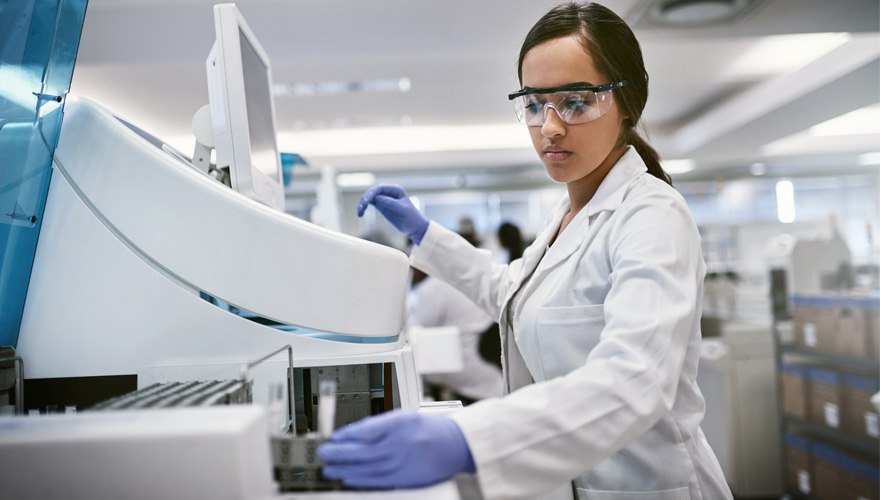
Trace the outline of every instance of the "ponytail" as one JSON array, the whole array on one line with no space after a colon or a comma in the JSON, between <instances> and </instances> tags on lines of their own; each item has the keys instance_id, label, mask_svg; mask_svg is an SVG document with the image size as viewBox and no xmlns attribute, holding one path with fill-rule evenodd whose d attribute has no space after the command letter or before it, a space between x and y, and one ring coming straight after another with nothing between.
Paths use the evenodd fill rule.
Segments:
<instances>
[{"instance_id":1,"label":"ponytail","mask_svg":"<svg viewBox=\"0 0 880 500\"><path fill-rule=\"evenodd\" d=\"M671 178L662 168L659 155L653 147L649 145L645 139L633 128L628 128L625 133L627 139L627 143L632 145L647 166L648 173L667 183L671 186L672 182Z\"/></svg>"}]
</instances>

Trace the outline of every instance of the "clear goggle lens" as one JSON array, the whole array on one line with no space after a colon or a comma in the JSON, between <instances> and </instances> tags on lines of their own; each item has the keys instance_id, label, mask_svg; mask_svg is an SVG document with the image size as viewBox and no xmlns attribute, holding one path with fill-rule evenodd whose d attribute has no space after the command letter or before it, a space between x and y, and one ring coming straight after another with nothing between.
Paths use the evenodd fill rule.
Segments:
<instances>
[{"instance_id":1,"label":"clear goggle lens","mask_svg":"<svg viewBox=\"0 0 880 500\"><path fill-rule=\"evenodd\" d=\"M551 108L555 111L560 118L568 125L575 125L595 120L608 112L613 104L612 90L596 92L588 90L574 90L549 93L539 93L520 96L513 99L515 112L518 119L529 126L542 126Z\"/></svg>"}]
</instances>

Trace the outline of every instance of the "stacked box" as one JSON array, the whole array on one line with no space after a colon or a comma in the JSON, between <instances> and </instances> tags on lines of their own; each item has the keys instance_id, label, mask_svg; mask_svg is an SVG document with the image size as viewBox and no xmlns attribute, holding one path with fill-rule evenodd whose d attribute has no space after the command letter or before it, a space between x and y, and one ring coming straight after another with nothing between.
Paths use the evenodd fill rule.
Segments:
<instances>
[{"instance_id":1,"label":"stacked box","mask_svg":"<svg viewBox=\"0 0 880 500\"><path fill-rule=\"evenodd\" d=\"M821 368L809 368L807 372L809 377L809 419L815 422L836 429L840 429L841 390L840 392L841 379L840 375L833 371Z\"/></svg>"},{"instance_id":2,"label":"stacked box","mask_svg":"<svg viewBox=\"0 0 880 500\"><path fill-rule=\"evenodd\" d=\"M839 498L843 480L843 472L842 461L845 455L840 450L824 443L814 441L810 447L813 484L813 496L821 500L835 500Z\"/></svg>"},{"instance_id":3,"label":"stacked box","mask_svg":"<svg viewBox=\"0 0 880 500\"><path fill-rule=\"evenodd\" d=\"M880 430L878 420L878 411L870 402L871 396L880 390L880 379L876 378L852 374L848 374L843 377L843 382L841 386L841 398L843 402L843 409L841 417L841 430L853 434L875 439L880 438Z\"/></svg>"},{"instance_id":4,"label":"stacked box","mask_svg":"<svg viewBox=\"0 0 880 500\"><path fill-rule=\"evenodd\" d=\"M875 465L870 464L854 458L844 456L843 461L842 486L839 498L846 500L880 500L878 493L880 489L880 469Z\"/></svg>"},{"instance_id":5,"label":"stacked box","mask_svg":"<svg viewBox=\"0 0 880 500\"><path fill-rule=\"evenodd\" d=\"M880 295L875 295L863 297L858 301L860 308L864 311L866 330L865 334L866 340L866 357L876 360L880 358Z\"/></svg>"},{"instance_id":6,"label":"stacked box","mask_svg":"<svg viewBox=\"0 0 880 500\"><path fill-rule=\"evenodd\" d=\"M878 318L880 314L880 296L870 296L862 295L842 298L838 309L837 327L838 333L835 351L848 356L876 359L880 356L880 322Z\"/></svg>"},{"instance_id":7,"label":"stacked box","mask_svg":"<svg viewBox=\"0 0 880 500\"><path fill-rule=\"evenodd\" d=\"M840 354L855 357L865 357L867 353L867 315L862 305L861 297L847 297L841 299L838 309L837 322L837 333L834 351Z\"/></svg>"},{"instance_id":8,"label":"stacked box","mask_svg":"<svg viewBox=\"0 0 880 500\"><path fill-rule=\"evenodd\" d=\"M780 369L781 377L783 404L783 408L784 414L804 419L808 419L808 406L807 402L808 386L807 370L804 366L796 365L782 365Z\"/></svg>"},{"instance_id":9,"label":"stacked box","mask_svg":"<svg viewBox=\"0 0 880 500\"><path fill-rule=\"evenodd\" d=\"M813 484L811 474L810 440L798 435L786 433L784 436L785 450L785 458L786 484L807 495L813 491Z\"/></svg>"},{"instance_id":10,"label":"stacked box","mask_svg":"<svg viewBox=\"0 0 880 500\"><path fill-rule=\"evenodd\" d=\"M819 295L794 295L792 301L796 343L802 346L829 351L834 351L836 347L836 336L838 311L841 301L839 297Z\"/></svg>"}]
</instances>

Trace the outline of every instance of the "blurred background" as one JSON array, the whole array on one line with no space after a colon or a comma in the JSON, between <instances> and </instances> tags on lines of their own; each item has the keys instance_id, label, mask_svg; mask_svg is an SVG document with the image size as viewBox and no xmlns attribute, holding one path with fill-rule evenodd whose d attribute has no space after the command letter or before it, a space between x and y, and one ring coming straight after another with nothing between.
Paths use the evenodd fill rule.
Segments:
<instances>
[{"instance_id":1,"label":"blurred background","mask_svg":"<svg viewBox=\"0 0 880 500\"><path fill-rule=\"evenodd\" d=\"M780 232L828 234L835 224L856 254L866 257L871 253L871 231L877 231L880 130L880 53L878 1L870 0L825 1L819 0L655 1L611 0L604 3L628 21L640 39L652 85L643 121L650 139L705 230L710 267L753 267L754 242ZM351 208L364 187L376 182L397 182L418 196L429 216L452 225L462 213L472 217L479 232L490 233L504 219L516 220L530 236L542 223L558 189L543 172L524 128L516 121L506 94L518 88L515 64L522 38L536 19L557 2L540 0L467 2L245 0L237 4L272 59L280 150L303 155L310 167L296 170L287 192L287 211L308 218L315 202L321 169L335 169L342 230L356 235L382 226L375 220L357 221ZM71 93L91 98L187 153L193 151L190 124L194 112L208 101L203 62L214 39L210 0L93 0L89 3ZM791 181L794 213L780 215L775 193L778 180Z\"/></svg>"}]
</instances>

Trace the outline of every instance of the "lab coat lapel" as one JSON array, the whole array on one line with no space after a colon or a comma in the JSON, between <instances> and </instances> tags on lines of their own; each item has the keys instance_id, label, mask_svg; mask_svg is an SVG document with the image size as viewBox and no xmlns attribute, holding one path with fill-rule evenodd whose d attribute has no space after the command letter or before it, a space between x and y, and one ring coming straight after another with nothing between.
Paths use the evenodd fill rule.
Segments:
<instances>
[{"instance_id":1,"label":"lab coat lapel","mask_svg":"<svg viewBox=\"0 0 880 500\"><path fill-rule=\"evenodd\" d=\"M592 198L584 208L578 213L549 249L540 266L539 272L549 270L567 259L577 250L589 244L595 232L591 230L591 220L596 221L595 215L605 212L613 212L622 202L626 192L636 177L646 170L644 163L634 148L630 146L614 167L610 170ZM558 221L552 228L553 235L559 226ZM563 216L568 209L568 202L562 212Z\"/></svg>"},{"instance_id":2,"label":"lab coat lapel","mask_svg":"<svg viewBox=\"0 0 880 500\"><path fill-rule=\"evenodd\" d=\"M536 237L535 241L525 251L522 258L522 266L516 283L510 287L505 302L505 308L515 293L522 287L524 281L530 277L538 266L545 258L550 240L555 234L564 216L568 210L568 202L567 198L563 198L557 206L554 215L549 224L544 227Z\"/></svg>"},{"instance_id":3,"label":"lab coat lapel","mask_svg":"<svg viewBox=\"0 0 880 500\"><path fill-rule=\"evenodd\" d=\"M502 367L504 375L504 393L508 394L515 388L511 387L511 376L520 379L522 374L511 374L511 369L515 369L524 364L524 360L517 362L507 359L511 356L516 355L507 349L508 337L511 331L508 321L508 312L513 297L533 273L543 258L550 240L554 234L567 210L568 205L567 198L561 200L550 223L537 235L535 240L525 251L521 259L521 266L520 271L515 280L509 288L500 311L499 323L502 352Z\"/></svg>"},{"instance_id":4,"label":"lab coat lapel","mask_svg":"<svg viewBox=\"0 0 880 500\"><path fill-rule=\"evenodd\" d=\"M547 251L540 265L539 271L545 271L554 267L568 258L585 240L590 228L589 219L586 215L586 211L582 209L572 220ZM552 229L551 234L557 232L560 224L556 224ZM568 205L566 202L566 208L563 212L563 215L568 209Z\"/></svg>"}]
</instances>

